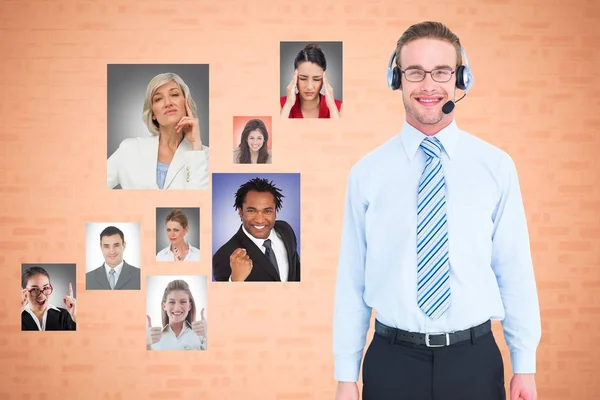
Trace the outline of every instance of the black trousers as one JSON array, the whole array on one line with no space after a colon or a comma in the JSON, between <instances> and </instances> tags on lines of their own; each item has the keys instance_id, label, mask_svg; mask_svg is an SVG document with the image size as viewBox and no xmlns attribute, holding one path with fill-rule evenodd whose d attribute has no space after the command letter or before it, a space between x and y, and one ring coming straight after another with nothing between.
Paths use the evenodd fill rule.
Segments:
<instances>
[{"instance_id":1,"label":"black trousers","mask_svg":"<svg viewBox=\"0 0 600 400\"><path fill-rule=\"evenodd\" d=\"M389 340L376 333L366 352L363 364L363 400L506 400L504 384L504 366L501 354L492 332L477 338L445 347L434 348L406 343L391 344Z\"/></svg>"}]
</instances>

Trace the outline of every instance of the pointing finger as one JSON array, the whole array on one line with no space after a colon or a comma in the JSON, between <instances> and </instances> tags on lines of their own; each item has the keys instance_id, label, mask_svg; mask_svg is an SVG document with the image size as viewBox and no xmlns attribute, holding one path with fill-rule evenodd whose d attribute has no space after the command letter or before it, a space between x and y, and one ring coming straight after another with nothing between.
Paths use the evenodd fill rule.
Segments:
<instances>
[{"instance_id":1,"label":"pointing finger","mask_svg":"<svg viewBox=\"0 0 600 400\"><path fill-rule=\"evenodd\" d=\"M72 284L70 281L69 286L69 297L73 297L73 293Z\"/></svg>"}]
</instances>

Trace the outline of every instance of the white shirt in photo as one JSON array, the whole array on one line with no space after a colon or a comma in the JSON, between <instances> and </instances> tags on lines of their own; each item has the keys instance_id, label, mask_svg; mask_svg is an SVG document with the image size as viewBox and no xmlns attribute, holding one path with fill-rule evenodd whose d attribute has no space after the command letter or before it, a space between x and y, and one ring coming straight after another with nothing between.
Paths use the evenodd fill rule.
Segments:
<instances>
[{"instance_id":1,"label":"white shirt in photo","mask_svg":"<svg viewBox=\"0 0 600 400\"><path fill-rule=\"evenodd\" d=\"M177 338L168 323L163 329L161 339L156 343L151 345L151 350L206 350L206 337L200 337L194 332L189 322L185 321L183 326L184 327Z\"/></svg>"},{"instance_id":2,"label":"white shirt in photo","mask_svg":"<svg viewBox=\"0 0 600 400\"><path fill-rule=\"evenodd\" d=\"M171 250L171 246L168 246L157 253L156 257L156 261L168 261L172 262L176 261L174 253ZM190 247L187 254L183 261L185 262L190 261L200 261L200 253L199 249L193 246L188 243L185 243Z\"/></svg>"}]
</instances>

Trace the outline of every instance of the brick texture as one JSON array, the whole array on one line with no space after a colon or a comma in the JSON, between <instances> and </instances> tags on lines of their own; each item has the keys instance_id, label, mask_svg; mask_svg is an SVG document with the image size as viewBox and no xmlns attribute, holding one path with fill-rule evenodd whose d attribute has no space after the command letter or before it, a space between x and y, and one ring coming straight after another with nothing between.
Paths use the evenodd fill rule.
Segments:
<instances>
[{"instance_id":1,"label":"brick texture","mask_svg":"<svg viewBox=\"0 0 600 400\"><path fill-rule=\"evenodd\" d=\"M428 2L369 1L197 1L3 0L0 4L2 94L0 144L0 283L5 295L0 301L0 399L211 399L310 400L333 399L334 389L331 332L333 298L346 180L349 169L360 157L399 131L405 114L400 95L385 86L387 62L401 32L410 24L425 19L443 20L462 38L476 81L469 95L455 108L458 125L512 154L518 168L529 224L542 313L543 335L538 354L538 388L540 400L595 399L600 391L600 250L600 167L598 163L600 86L597 76L600 6L596 0L574 0L568 4L535 0L452 0ZM208 285L208 352L145 352L145 293L94 293L85 291L85 223L94 220L142 223L142 276L161 274L210 274L211 218L201 218L201 263L177 269L154 263L155 207L200 207L202 217L211 216L210 191L160 193L109 191L105 188L106 160L106 63L210 63L211 172L250 172L252 167L231 164L232 116L257 115L272 116L274 164L260 167L261 172L302 172L302 283L293 285ZM279 41L344 41L344 118L339 121L283 121L279 119ZM31 263L77 263L79 321L77 334L20 332L18 306L19 265ZM494 326L507 367L507 385L510 378L510 362L499 324Z\"/></svg>"}]
</instances>

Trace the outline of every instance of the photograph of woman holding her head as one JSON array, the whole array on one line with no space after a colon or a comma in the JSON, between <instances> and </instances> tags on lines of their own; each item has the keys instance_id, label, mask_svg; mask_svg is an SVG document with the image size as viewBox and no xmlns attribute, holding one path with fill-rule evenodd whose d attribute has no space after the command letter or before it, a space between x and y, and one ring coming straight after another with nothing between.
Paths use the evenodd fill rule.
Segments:
<instances>
[{"instance_id":1,"label":"photograph of woman holding her head","mask_svg":"<svg viewBox=\"0 0 600 400\"><path fill-rule=\"evenodd\" d=\"M204 315L204 307L200 312L200 320L196 321L196 304L188 283L180 278L169 282L165 288L161 303L161 326L153 326L150 315L146 315L147 325L146 330L147 350L206 350L206 321Z\"/></svg>"},{"instance_id":2,"label":"photograph of woman holding her head","mask_svg":"<svg viewBox=\"0 0 600 400\"><path fill-rule=\"evenodd\" d=\"M21 305L22 331L76 331L76 302L73 292L73 288L71 283L69 283L68 290L68 294L62 298L65 308L58 307L50 305L50 299L54 289L51 283L50 276L46 269L38 266L31 266L25 270L22 276L22 290Z\"/></svg>"},{"instance_id":3,"label":"photograph of woman holding her head","mask_svg":"<svg viewBox=\"0 0 600 400\"><path fill-rule=\"evenodd\" d=\"M188 218L185 213L181 210L176 209L171 211L165 218L165 233L171 245L164 248L156 254L156 261L173 261L177 262L190 261L200 261L200 250L184 239L189 230L189 225Z\"/></svg>"},{"instance_id":4,"label":"photograph of woman holding her head","mask_svg":"<svg viewBox=\"0 0 600 400\"><path fill-rule=\"evenodd\" d=\"M107 185L110 190L120 185L122 189L205 189L208 185L208 174L209 156L208 147L202 144L200 126L196 105L191 95L190 89L180 76L174 73L162 73L155 76L147 85L142 118L152 136L128 138L122 141L116 151L108 158Z\"/></svg>"},{"instance_id":5,"label":"photograph of woman holding her head","mask_svg":"<svg viewBox=\"0 0 600 400\"><path fill-rule=\"evenodd\" d=\"M287 87L286 96L280 97L281 113L281 118L340 118L342 102L336 99L333 88L327 78L327 62L321 47L315 44L308 44L297 54L294 60L294 69L292 78Z\"/></svg>"},{"instance_id":6,"label":"photograph of woman holding her head","mask_svg":"<svg viewBox=\"0 0 600 400\"><path fill-rule=\"evenodd\" d=\"M239 145L233 150L233 162L239 164L272 164L272 153L268 146L269 135L265 123L259 119L252 119L245 124Z\"/></svg>"}]
</instances>

